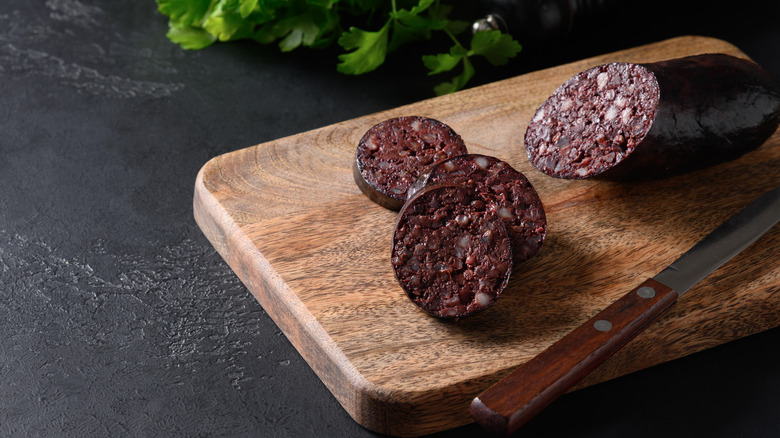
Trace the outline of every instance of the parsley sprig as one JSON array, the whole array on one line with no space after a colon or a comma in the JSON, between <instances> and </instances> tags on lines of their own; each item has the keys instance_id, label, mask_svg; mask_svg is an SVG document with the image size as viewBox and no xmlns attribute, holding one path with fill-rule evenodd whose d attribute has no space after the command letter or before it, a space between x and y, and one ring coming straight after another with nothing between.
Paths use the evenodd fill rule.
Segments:
<instances>
[{"instance_id":1,"label":"parsley sprig","mask_svg":"<svg viewBox=\"0 0 780 438\"><path fill-rule=\"evenodd\" d=\"M302 47L317 49L330 47L337 43L345 52L338 56L337 71L346 74L357 75L371 72L385 63L389 54L410 43L440 39L451 42L452 46L446 53L422 56L422 60L430 75L442 74L460 67L460 71L450 80L437 85L433 90L440 95L464 89L476 72L471 59L476 56L484 57L493 66L504 65L521 50L521 45L510 36L494 30L471 33L468 23L447 18L454 7L438 0L252 0L156 0L160 12L169 17L168 38L186 49L202 49L218 41L249 39L265 44L276 43L283 53ZM462 40L468 39L468 46L463 45Z\"/></svg>"}]
</instances>

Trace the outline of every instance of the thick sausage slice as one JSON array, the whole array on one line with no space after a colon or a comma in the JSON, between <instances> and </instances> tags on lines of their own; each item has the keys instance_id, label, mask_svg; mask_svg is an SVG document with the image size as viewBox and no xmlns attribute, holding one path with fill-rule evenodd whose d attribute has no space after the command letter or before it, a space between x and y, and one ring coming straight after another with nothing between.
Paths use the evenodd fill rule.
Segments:
<instances>
[{"instance_id":1,"label":"thick sausage slice","mask_svg":"<svg viewBox=\"0 0 780 438\"><path fill-rule=\"evenodd\" d=\"M776 130L780 121L780 88L770 75L754 62L722 54L706 54L647 64L615 63L602 65L577 74L558 88L537 110L525 133L525 148L531 163L538 169L551 176L569 179L579 179L598 176L608 179L649 179L679 174L735 159L765 142Z\"/></svg>"},{"instance_id":2,"label":"thick sausage slice","mask_svg":"<svg viewBox=\"0 0 780 438\"><path fill-rule=\"evenodd\" d=\"M413 184L409 191L410 197L424 187L447 182L471 188L488 201L488 208L494 211L506 223L513 244L513 259L515 264L525 261L538 253L545 237L547 228L545 212L540 198L527 178L507 163L495 157L476 154L469 154L454 157L432 166Z\"/></svg>"},{"instance_id":3,"label":"thick sausage slice","mask_svg":"<svg viewBox=\"0 0 780 438\"><path fill-rule=\"evenodd\" d=\"M353 172L354 178L361 191L378 204L390 209L399 210L407 198L407 190L418 177L428 166L451 157L467 153L466 147L460 136L444 123L429 118L417 116L406 116L386 120L374 126L367 131L358 144Z\"/></svg>"},{"instance_id":4,"label":"thick sausage slice","mask_svg":"<svg viewBox=\"0 0 780 438\"><path fill-rule=\"evenodd\" d=\"M511 242L505 224L476 191L462 186L452 185L429 186L418 193L403 206L395 227L391 260L396 277L409 298L422 309L434 316L445 318L461 318L488 308L500 295L508 282L513 264Z\"/></svg>"}]
</instances>

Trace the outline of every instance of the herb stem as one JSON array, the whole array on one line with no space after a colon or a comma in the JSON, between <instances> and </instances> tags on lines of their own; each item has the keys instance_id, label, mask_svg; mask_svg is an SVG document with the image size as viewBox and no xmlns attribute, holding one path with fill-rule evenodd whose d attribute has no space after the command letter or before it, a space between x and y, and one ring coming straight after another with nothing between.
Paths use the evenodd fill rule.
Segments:
<instances>
[{"instance_id":1,"label":"herb stem","mask_svg":"<svg viewBox=\"0 0 780 438\"><path fill-rule=\"evenodd\" d=\"M460 42L452 32L452 31L445 27L444 29L443 29L446 35L458 46L462 46Z\"/></svg>"}]
</instances>

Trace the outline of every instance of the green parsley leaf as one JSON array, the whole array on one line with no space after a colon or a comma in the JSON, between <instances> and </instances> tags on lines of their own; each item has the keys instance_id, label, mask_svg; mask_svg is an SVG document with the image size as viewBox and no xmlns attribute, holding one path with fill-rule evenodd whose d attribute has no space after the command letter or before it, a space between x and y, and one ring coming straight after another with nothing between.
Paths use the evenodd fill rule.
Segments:
<instances>
[{"instance_id":1,"label":"green parsley leaf","mask_svg":"<svg viewBox=\"0 0 780 438\"><path fill-rule=\"evenodd\" d=\"M448 23L447 19L442 19L431 16L421 16L434 2L430 0L420 0L418 4L413 7L409 10L405 9L390 12L390 17L392 21L392 34L389 45L388 52L393 52L406 43L430 38L431 30L442 30Z\"/></svg>"},{"instance_id":2,"label":"green parsley leaf","mask_svg":"<svg viewBox=\"0 0 780 438\"><path fill-rule=\"evenodd\" d=\"M448 24L447 20L421 16L403 9L390 14L392 18L408 27L419 30L441 30Z\"/></svg>"},{"instance_id":3,"label":"green parsley leaf","mask_svg":"<svg viewBox=\"0 0 780 438\"><path fill-rule=\"evenodd\" d=\"M429 55L423 56L423 63L430 70L429 75L439 74L453 69L462 61L464 70L451 81L438 84L434 89L437 94L447 94L462 89L475 74L475 70L469 58L477 55L486 57L492 65L503 65L507 63L509 58L514 57L520 51L521 47L511 36L504 34L499 30L478 32L473 35L471 41L471 49L467 50L457 42L451 48L448 54Z\"/></svg>"},{"instance_id":4,"label":"green parsley leaf","mask_svg":"<svg viewBox=\"0 0 780 438\"><path fill-rule=\"evenodd\" d=\"M461 61L462 57L453 55L446 53L434 55L427 55L423 56L423 62L425 67L432 71L427 74L431 75L438 74L443 72L452 70Z\"/></svg>"},{"instance_id":5,"label":"green parsley leaf","mask_svg":"<svg viewBox=\"0 0 780 438\"><path fill-rule=\"evenodd\" d=\"M239 12L242 18L246 19L253 11L258 8L259 0L241 0L240 3Z\"/></svg>"},{"instance_id":6,"label":"green parsley leaf","mask_svg":"<svg viewBox=\"0 0 780 438\"><path fill-rule=\"evenodd\" d=\"M467 30L471 33L471 23L466 21L458 20L449 20L445 28L450 34L455 35L459 35Z\"/></svg>"},{"instance_id":7,"label":"green parsley leaf","mask_svg":"<svg viewBox=\"0 0 780 438\"><path fill-rule=\"evenodd\" d=\"M158 7L158 11L163 14L169 16L170 21L178 27L189 26L199 26L202 21L210 9L211 4L211 0L157 0Z\"/></svg>"},{"instance_id":8,"label":"green parsley leaf","mask_svg":"<svg viewBox=\"0 0 780 438\"><path fill-rule=\"evenodd\" d=\"M245 37L250 30L249 25L240 15L237 0L219 0L207 16L202 25L204 29L221 41L228 41L235 38Z\"/></svg>"},{"instance_id":9,"label":"green parsley leaf","mask_svg":"<svg viewBox=\"0 0 780 438\"><path fill-rule=\"evenodd\" d=\"M508 63L509 58L515 57L522 47L520 44L509 35L505 34L498 30L476 32L472 37L470 54L479 55L486 57L491 64L495 66L504 65Z\"/></svg>"},{"instance_id":10,"label":"green parsley leaf","mask_svg":"<svg viewBox=\"0 0 780 438\"><path fill-rule=\"evenodd\" d=\"M337 42L346 50L355 50L349 53L339 55L338 59L341 61L337 66L337 70L342 73L356 75L365 73L373 70L383 63L386 57L388 44L388 36L391 23L389 19L379 31L372 32L366 31L353 27L347 32L341 35Z\"/></svg>"},{"instance_id":11,"label":"green parsley leaf","mask_svg":"<svg viewBox=\"0 0 780 438\"><path fill-rule=\"evenodd\" d=\"M338 15L334 10L320 9L310 6L303 15L293 11L285 11L284 17L278 17L272 22L259 27L251 37L257 41L266 44L279 40L279 47L282 52L290 51L301 46L314 47L324 41L327 42L338 25Z\"/></svg>"},{"instance_id":12,"label":"green parsley leaf","mask_svg":"<svg viewBox=\"0 0 780 438\"><path fill-rule=\"evenodd\" d=\"M185 26L171 26L166 36L173 42L179 44L182 48L190 50L196 50L204 48L214 43L217 39L202 28L183 25Z\"/></svg>"},{"instance_id":13,"label":"green parsley leaf","mask_svg":"<svg viewBox=\"0 0 780 438\"><path fill-rule=\"evenodd\" d=\"M435 0L419 0L418 4L414 6L410 9L410 13L414 15L418 15L429 8L432 5L437 1Z\"/></svg>"},{"instance_id":14,"label":"green parsley leaf","mask_svg":"<svg viewBox=\"0 0 780 438\"><path fill-rule=\"evenodd\" d=\"M433 55L426 55L422 57L424 65L430 70L429 75L433 75L449 71L456 67L459 62L466 57L468 53L467 50L457 43L456 45L452 46L449 53Z\"/></svg>"},{"instance_id":15,"label":"green parsley leaf","mask_svg":"<svg viewBox=\"0 0 780 438\"><path fill-rule=\"evenodd\" d=\"M311 45L318 35L320 30L316 23L313 22L309 16L292 16L275 22L273 25L264 27L254 35L258 41L269 43L277 39L281 39L279 45L281 52L287 52L296 48L302 45Z\"/></svg>"},{"instance_id":16,"label":"green parsley leaf","mask_svg":"<svg viewBox=\"0 0 780 438\"><path fill-rule=\"evenodd\" d=\"M448 94L463 89L469 81L475 75L475 70L472 64L467 57L462 58L463 66L463 72L459 75L455 76L451 82L444 82L439 84L434 87L434 92L438 95Z\"/></svg>"}]
</instances>

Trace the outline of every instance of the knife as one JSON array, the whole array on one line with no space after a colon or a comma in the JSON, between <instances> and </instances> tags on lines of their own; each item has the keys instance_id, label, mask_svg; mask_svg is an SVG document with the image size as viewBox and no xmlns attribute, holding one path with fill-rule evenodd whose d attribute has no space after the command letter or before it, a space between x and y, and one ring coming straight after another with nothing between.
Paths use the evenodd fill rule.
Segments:
<instances>
[{"instance_id":1,"label":"knife","mask_svg":"<svg viewBox=\"0 0 780 438\"><path fill-rule=\"evenodd\" d=\"M668 308L684 293L715 270L758 239L780 220L780 185L756 200L727 220L656 276L645 281L635 288L476 397L470 405L470 413L481 426L497 435L509 435L564 393L639 333Z\"/></svg>"}]
</instances>

